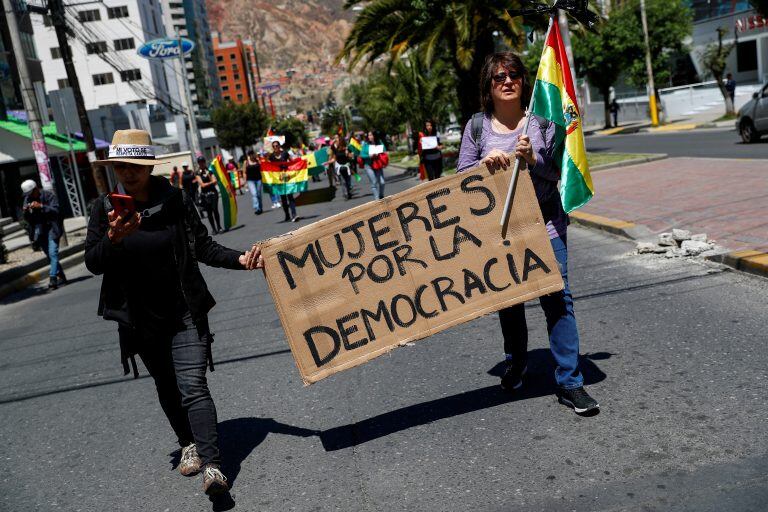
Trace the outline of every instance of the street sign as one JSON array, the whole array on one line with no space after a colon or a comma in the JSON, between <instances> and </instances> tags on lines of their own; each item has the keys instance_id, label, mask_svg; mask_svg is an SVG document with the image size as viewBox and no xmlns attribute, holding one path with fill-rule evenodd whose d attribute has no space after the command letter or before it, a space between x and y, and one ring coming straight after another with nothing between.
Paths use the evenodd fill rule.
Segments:
<instances>
[{"instance_id":1,"label":"street sign","mask_svg":"<svg viewBox=\"0 0 768 512\"><path fill-rule=\"evenodd\" d=\"M178 58L180 54L179 49L179 42L177 39L165 38L148 41L137 49L137 54L143 58L152 59L163 59ZM193 41L185 38L181 38L181 51L185 56L193 50L195 45Z\"/></svg>"}]
</instances>

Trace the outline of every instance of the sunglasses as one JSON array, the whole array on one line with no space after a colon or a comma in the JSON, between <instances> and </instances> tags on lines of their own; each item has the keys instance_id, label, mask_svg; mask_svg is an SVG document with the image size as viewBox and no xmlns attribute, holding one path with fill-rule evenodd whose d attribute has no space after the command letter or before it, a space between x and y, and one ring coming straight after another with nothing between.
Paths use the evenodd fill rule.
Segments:
<instances>
[{"instance_id":1,"label":"sunglasses","mask_svg":"<svg viewBox=\"0 0 768 512\"><path fill-rule=\"evenodd\" d=\"M508 78L513 81L518 79L522 77L522 74L514 71L508 72L503 72L496 74L492 76L493 81L499 84L503 84L506 80Z\"/></svg>"}]
</instances>

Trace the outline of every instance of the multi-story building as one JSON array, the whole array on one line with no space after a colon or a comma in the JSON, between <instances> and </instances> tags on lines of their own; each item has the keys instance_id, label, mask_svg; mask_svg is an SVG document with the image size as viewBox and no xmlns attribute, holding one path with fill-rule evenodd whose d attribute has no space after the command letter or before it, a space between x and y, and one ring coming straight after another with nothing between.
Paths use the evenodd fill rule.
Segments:
<instances>
[{"instance_id":1,"label":"multi-story building","mask_svg":"<svg viewBox=\"0 0 768 512\"><path fill-rule=\"evenodd\" d=\"M256 101L257 95L255 91L259 74L253 46L250 40L243 40L239 37L234 41L221 41L219 33L213 32L212 38L217 67L217 72L223 100L241 104Z\"/></svg>"},{"instance_id":2,"label":"multi-story building","mask_svg":"<svg viewBox=\"0 0 768 512\"><path fill-rule=\"evenodd\" d=\"M104 0L100 2L76 4L67 8L67 21L71 28L69 43L85 106L89 110L133 103L181 108L181 104L171 96L171 92L178 89L166 62L150 60L138 56L136 49L146 41L165 36L160 5L152 0ZM45 75L45 87L47 92L65 88L69 85L58 42L50 15L31 14L34 31L34 38Z\"/></svg>"},{"instance_id":3,"label":"multi-story building","mask_svg":"<svg viewBox=\"0 0 768 512\"><path fill-rule=\"evenodd\" d=\"M731 72L738 83L743 84L768 82L768 19L762 16L752 9L748 0L692 0L691 5L694 12L693 41L691 55L700 75L706 75L700 61L701 52L709 44L717 41L717 29L722 27L726 29L724 43L737 43L728 58L726 72Z\"/></svg>"},{"instance_id":4,"label":"multi-story building","mask_svg":"<svg viewBox=\"0 0 768 512\"><path fill-rule=\"evenodd\" d=\"M221 101L221 92L219 86L217 70L211 36L211 30L208 23L205 0L160 0L163 10L163 23L169 36L174 36L178 34L193 41L195 45L194 51L185 57L184 70L190 85L191 101L196 114L204 118L208 116L210 109L218 105Z\"/></svg>"},{"instance_id":5,"label":"multi-story building","mask_svg":"<svg viewBox=\"0 0 768 512\"><path fill-rule=\"evenodd\" d=\"M7 110L24 110L23 106L17 65L13 54L6 16L5 10L0 10L0 119L5 119ZM17 15L16 18L23 50L26 60L28 70L32 82L43 82L43 75L40 61L36 51L33 35L33 29L28 16L24 15ZM19 11L24 12L19 7L23 6L23 2L13 2L17 7Z\"/></svg>"}]
</instances>

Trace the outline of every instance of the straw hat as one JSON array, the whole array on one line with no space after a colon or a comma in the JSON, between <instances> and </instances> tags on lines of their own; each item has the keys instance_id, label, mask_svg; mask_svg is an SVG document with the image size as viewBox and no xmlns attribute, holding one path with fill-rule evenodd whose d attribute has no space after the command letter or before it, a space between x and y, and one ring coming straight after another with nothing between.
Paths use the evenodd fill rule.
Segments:
<instances>
[{"instance_id":1,"label":"straw hat","mask_svg":"<svg viewBox=\"0 0 768 512\"><path fill-rule=\"evenodd\" d=\"M109 147L108 159L95 161L95 163L103 165L108 165L120 162L129 164L153 166L159 164L167 163L170 161L159 160L155 158L155 153L149 133L143 130L130 129L126 130L118 130L114 132L112 143Z\"/></svg>"}]
</instances>

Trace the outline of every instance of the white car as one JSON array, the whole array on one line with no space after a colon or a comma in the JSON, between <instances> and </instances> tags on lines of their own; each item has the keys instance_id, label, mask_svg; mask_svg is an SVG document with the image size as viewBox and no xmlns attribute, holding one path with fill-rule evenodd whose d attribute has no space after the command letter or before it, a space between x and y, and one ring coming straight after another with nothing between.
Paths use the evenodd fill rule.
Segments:
<instances>
[{"instance_id":1,"label":"white car","mask_svg":"<svg viewBox=\"0 0 768 512\"><path fill-rule=\"evenodd\" d=\"M452 124L447 126L442 136L443 140L448 143L457 143L461 141L462 135L462 130L460 125L456 124Z\"/></svg>"},{"instance_id":2,"label":"white car","mask_svg":"<svg viewBox=\"0 0 768 512\"><path fill-rule=\"evenodd\" d=\"M739 109L736 127L744 143L749 143L756 142L760 139L761 135L768 134L768 84L765 84L760 91L754 93L752 99Z\"/></svg>"}]
</instances>

